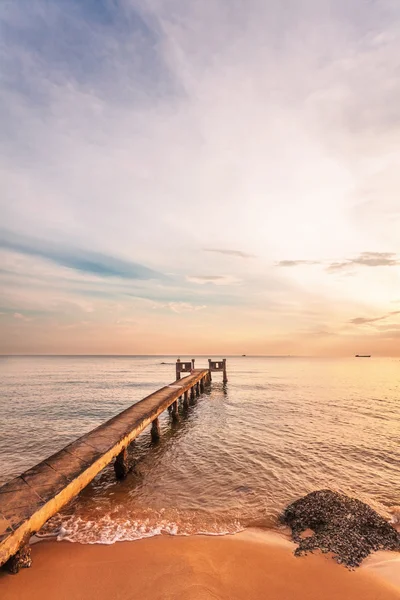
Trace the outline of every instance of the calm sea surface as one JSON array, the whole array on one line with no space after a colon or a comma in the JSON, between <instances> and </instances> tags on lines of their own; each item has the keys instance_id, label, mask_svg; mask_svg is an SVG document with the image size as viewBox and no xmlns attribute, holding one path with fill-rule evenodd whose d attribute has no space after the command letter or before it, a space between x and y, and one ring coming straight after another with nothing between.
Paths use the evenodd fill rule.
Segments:
<instances>
[{"instance_id":1,"label":"calm sea surface","mask_svg":"<svg viewBox=\"0 0 400 600\"><path fill-rule=\"evenodd\" d=\"M60 537L82 542L111 542L123 539L134 539L162 532L183 534L233 532L250 525L276 527L278 514L288 503L310 491L327 487L344 492L367 502L389 518L396 520L400 514L400 359L328 359L235 357L227 359L229 383L223 386L220 374L215 374L211 390L204 394L177 425L172 424L168 412L161 417L162 438L158 446L151 445L149 430L145 431L130 448L130 458L135 467L124 482L116 482L112 465L107 468L48 525L51 530L60 530ZM176 357L0 357L0 484L19 474L109 418L174 379ZM207 366L207 357L197 357L195 367Z\"/></svg>"}]
</instances>

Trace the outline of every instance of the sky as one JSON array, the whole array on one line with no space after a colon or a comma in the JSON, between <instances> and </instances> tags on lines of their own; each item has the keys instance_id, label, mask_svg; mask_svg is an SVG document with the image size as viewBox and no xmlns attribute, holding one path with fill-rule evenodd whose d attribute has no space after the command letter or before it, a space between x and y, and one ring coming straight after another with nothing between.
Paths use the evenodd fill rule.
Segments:
<instances>
[{"instance_id":1,"label":"sky","mask_svg":"<svg viewBox=\"0 0 400 600\"><path fill-rule=\"evenodd\" d=\"M1 0L0 17L0 354L229 354L351 356L357 353L400 356L400 2L394 0L59 0Z\"/></svg>"}]
</instances>

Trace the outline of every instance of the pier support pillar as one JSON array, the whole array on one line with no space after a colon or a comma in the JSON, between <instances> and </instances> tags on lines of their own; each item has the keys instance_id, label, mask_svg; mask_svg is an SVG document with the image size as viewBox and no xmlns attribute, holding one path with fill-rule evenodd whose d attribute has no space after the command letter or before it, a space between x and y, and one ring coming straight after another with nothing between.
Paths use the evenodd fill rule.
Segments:
<instances>
[{"instance_id":1,"label":"pier support pillar","mask_svg":"<svg viewBox=\"0 0 400 600\"><path fill-rule=\"evenodd\" d=\"M114 464L114 468L117 479L124 479L129 471L128 464L128 455L127 450L125 447L116 458Z\"/></svg>"},{"instance_id":2,"label":"pier support pillar","mask_svg":"<svg viewBox=\"0 0 400 600\"><path fill-rule=\"evenodd\" d=\"M178 405L178 401L175 401L172 405L172 417L174 421L178 421L179 420Z\"/></svg>"},{"instance_id":3,"label":"pier support pillar","mask_svg":"<svg viewBox=\"0 0 400 600\"><path fill-rule=\"evenodd\" d=\"M223 359L223 383L227 383L228 379L227 377L226 364L226 359Z\"/></svg>"},{"instance_id":4,"label":"pier support pillar","mask_svg":"<svg viewBox=\"0 0 400 600\"><path fill-rule=\"evenodd\" d=\"M200 385L198 381L196 384L196 396L199 397L200 395Z\"/></svg>"},{"instance_id":5,"label":"pier support pillar","mask_svg":"<svg viewBox=\"0 0 400 600\"><path fill-rule=\"evenodd\" d=\"M194 386L190 388L190 399L191 403L194 403L195 399L195 391Z\"/></svg>"},{"instance_id":6,"label":"pier support pillar","mask_svg":"<svg viewBox=\"0 0 400 600\"><path fill-rule=\"evenodd\" d=\"M8 571L13 574L17 574L21 568L28 568L32 566L31 549L29 542L27 544L21 547L16 554L9 558L5 565Z\"/></svg>"},{"instance_id":7,"label":"pier support pillar","mask_svg":"<svg viewBox=\"0 0 400 600\"><path fill-rule=\"evenodd\" d=\"M184 409L188 409L189 407L188 391L187 390L184 394L183 399L183 405Z\"/></svg>"},{"instance_id":8,"label":"pier support pillar","mask_svg":"<svg viewBox=\"0 0 400 600\"><path fill-rule=\"evenodd\" d=\"M159 420L157 417L152 423L151 430L151 438L153 443L155 443L159 441L161 433L160 425Z\"/></svg>"},{"instance_id":9,"label":"pier support pillar","mask_svg":"<svg viewBox=\"0 0 400 600\"><path fill-rule=\"evenodd\" d=\"M204 393L204 379L201 379L199 383L200 385L200 392L203 393Z\"/></svg>"}]
</instances>

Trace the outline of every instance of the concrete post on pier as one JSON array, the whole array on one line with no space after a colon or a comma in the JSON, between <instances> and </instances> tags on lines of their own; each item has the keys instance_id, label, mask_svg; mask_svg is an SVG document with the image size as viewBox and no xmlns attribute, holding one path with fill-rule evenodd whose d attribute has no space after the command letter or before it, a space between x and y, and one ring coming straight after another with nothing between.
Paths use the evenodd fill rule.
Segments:
<instances>
[{"instance_id":1,"label":"concrete post on pier","mask_svg":"<svg viewBox=\"0 0 400 600\"><path fill-rule=\"evenodd\" d=\"M151 428L151 438L153 443L157 443L159 441L161 433L159 419L157 418L153 420Z\"/></svg>"},{"instance_id":2,"label":"concrete post on pier","mask_svg":"<svg viewBox=\"0 0 400 600\"><path fill-rule=\"evenodd\" d=\"M194 370L195 366L195 360L193 357L191 363L192 361L192 372Z\"/></svg>"},{"instance_id":3,"label":"concrete post on pier","mask_svg":"<svg viewBox=\"0 0 400 600\"><path fill-rule=\"evenodd\" d=\"M208 359L209 367L209 379L211 384L212 378L211 372L212 368L212 360L210 359Z\"/></svg>"},{"instance_id":4,"label":"concrete post on pier","mask_svg":"<svg viewBox=\"0 0 400 600\"><path fill-rule=\"evenodd\" d=\"M179 380L181 378L180 363L180 358L178 358L176 364L176 380Z\"/></svg>"},{"instance_id":5,"label":"concrete post on pier","mask_svg":"<svg viewBox=\"0 0 400 600\"><path fill-rule=\"evenodd\" d=\"M227 383L228 382L226 366L226 359L223 359L223 383Z\"/></svg>"},{"instance_id":6,"label":"concrete post on pier","mask_svg":"<svg viewBox=\"0 0 400 600\"><path fill-rule=\"evenodd\" d=\"M172 418L174 421L178 421L179 419L178 404L178 400L176 400L172 405L172 413L171 411Z\"/></svg>"},{"instance_id":7,"label":"concrete post on pier","mask_svg":"<svg viewBox=\"0 0 400 600\"><path fill-rule=\"evenodd\" d=\"M117 479L121 479L121 480L125 478L129 470L128 463L128 455L127 450L125 447L116 458L114 464L114 468Z\"/></svg>"}]
</instances>

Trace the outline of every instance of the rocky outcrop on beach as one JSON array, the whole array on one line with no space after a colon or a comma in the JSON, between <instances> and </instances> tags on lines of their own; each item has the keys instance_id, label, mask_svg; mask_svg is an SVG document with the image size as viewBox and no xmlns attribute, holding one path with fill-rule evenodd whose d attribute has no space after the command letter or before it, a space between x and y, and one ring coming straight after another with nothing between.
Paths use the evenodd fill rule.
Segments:
<instances>
[{"instance_id":1,"label":"rocky outcrop on beach","mask_svg":"<svg viewBox=\"0 0 400 600\"><path fill-rule=\"evenodd\" d=\"M324 553L331 552L337 562L350 567L357 567L371 552L383 549L400 551L400 535L393 526L368 505L358 500L330 490L319 490L311 493L289 505L281 516L281 521L292 528L292 537L298 544L295 554L299 556L318 549Z\"/></svg>"}]
</instances>

